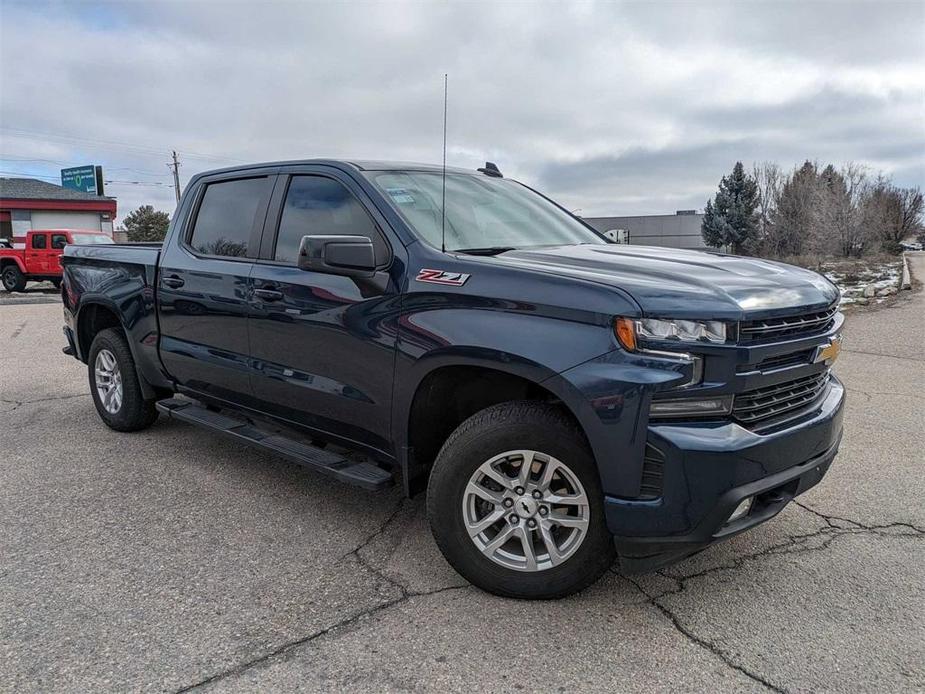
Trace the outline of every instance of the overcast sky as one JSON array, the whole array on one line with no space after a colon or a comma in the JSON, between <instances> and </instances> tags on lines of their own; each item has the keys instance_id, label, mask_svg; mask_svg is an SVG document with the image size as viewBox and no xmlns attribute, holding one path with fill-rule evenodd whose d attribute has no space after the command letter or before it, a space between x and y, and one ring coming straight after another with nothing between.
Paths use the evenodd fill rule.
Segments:
<instances>
[{"instance_id":1,"label":"overcast sky","mask_svg":"<svg viewBox=\"0 0 925 694\"><path fill-rule=\"evenodd\" d=\"M146 202L172 213L174 202L167 162L171 149L179 150L182 182L195 172L241 162L316 157L441 161L443 72L449 72L449 164L473 168L488 160L585 216L661 213L702 206L735 161L775 160L788 168L808 158L826 162L858 161L889 174L901 185L925 185L925 2L621 3L375 3L143 2L91 4L0 1L0 176L21 172L55 178L63 165L102 164L121 215Z\"/></svg>"}]
</instances>

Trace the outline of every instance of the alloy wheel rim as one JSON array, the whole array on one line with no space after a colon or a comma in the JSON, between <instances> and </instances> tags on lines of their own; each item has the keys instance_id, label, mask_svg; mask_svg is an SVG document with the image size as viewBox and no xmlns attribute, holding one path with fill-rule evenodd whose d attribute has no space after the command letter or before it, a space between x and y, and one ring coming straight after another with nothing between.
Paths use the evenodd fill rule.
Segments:
<instances>
[{"instance_id":1,"label":"alloy wheel rim","mask_svg":"<svg viewBox=\"0 0 925 694\"><path fill-rule=\"evenodd\" d=\"M540 572L560 565L576 552L588 534L590 511L587 495L577 476L566 464L552 456L534 450L512 450L493 457L478 467L471 477L463 495L462 512L466 529L472 541L481 553L495 563L506 568L527 572Z\"/></svg>"},{"instance_id":2,"label":"alloy wheel rim","mask_svg":"<svg viewBox=\"0 0 925 694\"><path fill-rule=\"evenodd\" d=\"M111 414L116 414L121 407L123 396L122 377L116 360L112 352L107 349L102 349L97 354L94 365L95 383L100 402L105 410Z\"/></svg>"}]
</instances>

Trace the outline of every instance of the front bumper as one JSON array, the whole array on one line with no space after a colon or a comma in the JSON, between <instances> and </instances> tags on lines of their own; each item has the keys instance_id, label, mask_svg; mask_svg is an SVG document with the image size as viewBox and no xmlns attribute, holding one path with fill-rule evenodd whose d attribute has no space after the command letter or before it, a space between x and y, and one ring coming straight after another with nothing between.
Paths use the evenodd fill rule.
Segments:
<instances>
[{"instance_id":1,"label":"front bumper","mask_svg":"<svg viewBox=\"0 0 925 694\"><path fill-rule=\"evenodd\" d=\"M770 519L795 497L818 483L828 470L837 452L842 432L844 388L833 375L828 393L819 405L786 428L771 434L757 434L733 422L706 424L659 424L649 426L648 439L663 455L662 496L649 501L605 497L605 513L608 527L613 535L623 571L630 573L650 571L673 562ZM756 498L749 514L731 523L726 522L736 507L747 497Z\"/></svg>"}]
</instances>

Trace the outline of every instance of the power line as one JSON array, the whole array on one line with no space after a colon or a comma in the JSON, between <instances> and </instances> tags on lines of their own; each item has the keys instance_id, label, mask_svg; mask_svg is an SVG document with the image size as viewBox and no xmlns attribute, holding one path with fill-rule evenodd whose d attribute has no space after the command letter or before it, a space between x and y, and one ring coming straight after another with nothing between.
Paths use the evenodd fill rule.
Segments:
<instances>
[{"instance_id":1,"label":"power line","mask_svg":"<svg viewBox=\"0 0 925 694\"><path fill-rule=\"evenodd\" d=\"M73 142L80 142L113 148L121 148L149 154L169 154L170 150L163 149L145 145L140 145L117 141L83 137L67 134L59 134L36 131L27 129L4 126L0 126L0 130L6 131L13 137L25 138L32 137L41 137ZM190 151L182 149L181 153L188 157L217 161L226 161L240 163L247 163L246 161L226 156L220 156Z\"/></svg>"},{"instance_id":2,"label":"power line","mask_svg":"<svg viewBox=\"0 0 925 694\"><path fill-rule=\"evenodd\" d=\"M113 180L107 179L103 182L107 185L127 185L150 186L173 188L173 184L163 182L145 181L133 181ZM61 176L52 176L33 174L27 172L13 171L8 171L2 170L0 175L13 176L20 176L28 178L48 180L49 181L59 181Z\"/></svg>"},{"instance_id":3,"label":"power line","mask_svg":"<svg viewBox=\"0 0 925 694\"><path fill-rule=\"evenodd\" d=\"M51 176L34 174L26 172L12 171L5 171L0 171L0 174L11 176L21 176L31 178L45 179L52 180L59 180L61 176Z\"/></svg>"},{"instance_id":4,"label":"power line","mask_svg":"<svg viewBox=\"0 0 925 694\"><path fill-rule=\"evenodd\" d=\"M82 166L73 162L68 162L57 160L33 158L22 158L0 155L0 162L4 161L22 163L32 162L41 163L49 163L67 167L71 167ZM168 177L171 175L166 173L143 170L132 167L117 167L103 166L106 171L123 171L132 172L143 175L157 177Z\"/></svg>"}]
</instances>

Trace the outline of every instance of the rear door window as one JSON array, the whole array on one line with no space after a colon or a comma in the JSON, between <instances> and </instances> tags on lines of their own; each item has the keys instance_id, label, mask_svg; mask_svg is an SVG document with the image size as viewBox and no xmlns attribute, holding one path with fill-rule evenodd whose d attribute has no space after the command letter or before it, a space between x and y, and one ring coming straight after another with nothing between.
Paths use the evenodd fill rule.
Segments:
<instances>
[{"instance_id":1,"label":"rear door window","mask_svg":"<svg viewBox=\"0 0 925 694\"><path fill-rule=\"evenodd\" d=\"M51 239L51 249L64 249L68 242L66 234L52 234Z\"/></svg>"},{"instance_id":2,"label":"rear door window","mask_svg":"<svg viewBox=\"0 0 925 694\"><path fill-rule=\"evenodd\" d=\"M205 255L231 257L246 257L258 213L263 216L270 187L270 178L260 177L217 182L208 184L201 200L189 244L195 252Z\"/></svg>"},{"instance_id":3,"label":"rear door window","mask_svg":"<svg viewBox=\"0 0 925 694\"><path fill-rule=\"evenodd\" d=\"M31 241L31 245L33 249L46 249L47 245L47 234L33 234Z\"/></svg>"}]
</instances>

